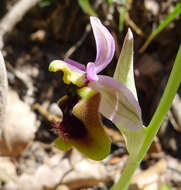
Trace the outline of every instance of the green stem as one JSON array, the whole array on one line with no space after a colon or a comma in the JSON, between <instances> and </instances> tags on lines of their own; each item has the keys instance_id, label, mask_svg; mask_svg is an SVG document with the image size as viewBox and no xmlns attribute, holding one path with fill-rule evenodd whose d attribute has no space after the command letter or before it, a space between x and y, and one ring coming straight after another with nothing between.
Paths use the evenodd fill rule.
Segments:
<instances>
[{"instance_id":1,"label":"green stem","mask_svg":"<svg viewBox=\"0 0 181 190\"><path fill-rule=\"evenodd\" d=\"M126 190L128 187L130 183L132 177L134 173L134 172L139 165L139 162L137 162L137 159L134 159L133 161L132 157L128 157L128 159L126 163L126 165L124 169L120 179L111 189L112 190Z\"/></svg>"},{"instance_id":2,"label":"green stem","mask_svg":"<svg viewBox=\"0 0 181 190\"><path fill-rule=\"evenodd\" d=\"M130 183L132 177L136 169L139 165L144 157L150 146L160 127L163 120L169 109L176 94L178 89L181 82L181 46L180 46L174 65L167 84L166 88L162 97L159 105L155 113L154 114L152 119L149 125L146 129L146 136L144 142L138 155L135 159L130 156L129 157L121 177L117 184L116 184L110 189L113 190L127 190L128 187Z\"/></svg>"},{"instance_id":3,"label":"green stem","mask_svg":"<svg viewBox=\"0 0 181 190\"><path fill-rule=\"evenodd\" d=\"M154 114L150 123L146 130L147 134L144 142L140 152L139 153L138 157L139 161L141 161L149 148L161 125L161 124L165 117L168 111L171 106L173 100L176 94L178 89L181 82L181 45L179 48L175 62L169 78L166 88L162 97L159 105L155 113Z\"/></svg>"}]
</instances>

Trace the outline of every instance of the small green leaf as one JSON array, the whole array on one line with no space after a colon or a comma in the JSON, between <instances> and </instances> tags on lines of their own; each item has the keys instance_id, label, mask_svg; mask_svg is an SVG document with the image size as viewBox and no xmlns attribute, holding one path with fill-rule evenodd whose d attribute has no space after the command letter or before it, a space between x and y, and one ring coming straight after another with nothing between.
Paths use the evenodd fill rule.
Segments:
<instances>
[{"instance_id":1,"label":"small green leaf","mask_svg":"<svg viewBox=\"0 0 181 190\"><path fill-rule=\"evenodd\" d=\"M90 16L96 16L97 17L98 16L92 7L89 1L90 0L78 0L78 2L81 8L84 12Z\"/></svg>"},{"instance_id":2,"label":"small green leaf","mask_svg":"<svg viewBox=\"0 0 181 190\"><path fill-rule=\"evenodd\" d=\"M134 95L137 100L137 95L134 78L133 65L133 37L132 33L130 29L129 28L126 36L125 39L120 56L118 60L117 66L114 75L114 79L118 80L123 84L129 89L131 90L131 91Z\"/></svg>"},{"instance_id":3,"label":"small green leaf","mask_svg":"<svg viewBox=\"0 0 181 190\"><path fill-rule=\"evenodd\" d=\"M142 47L139 51L140 51L140 53L144 51L151 42L165 27L179 15L181 14L181 1L179 0L179 1L175 7L173 11L173 12L170 13L160 25L159 23L159 25L156 29L156 30L151 33Z\"/></svg>"}]
</instances>

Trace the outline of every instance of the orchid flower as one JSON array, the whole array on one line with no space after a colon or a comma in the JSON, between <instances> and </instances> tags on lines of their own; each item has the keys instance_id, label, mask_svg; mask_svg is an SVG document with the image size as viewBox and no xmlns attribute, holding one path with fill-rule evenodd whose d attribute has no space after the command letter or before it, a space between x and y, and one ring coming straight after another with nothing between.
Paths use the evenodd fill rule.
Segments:
<instances>
[{"instance_id":1,"label":"orchid flower","mask_svg":"<svg viewBox=\"0 0 181 190\"><path fill-rule=\"evenodd\" d=\"M104 130L104 127L99 114L101 114L112 121L116 125L121 126L124 128L135 131L139 129L142 125L141 114L141 110L138 102L131 90L129 89L120 82L108 76L98 75L111 61L115 52L115 43L113 37L106 27L102 24L98 18L94 17L90 17L91 24L96 43L97 56L94 62L88 62L86 67L78 62L68 59L63 61L61 60L56 60L50 63L49 67L49 71L55 72L60 71L64 72L63 79L64 83L68 85L67 95L60 99L58 104L63 113L63 120L59 123L55 125L56 130L60 136L54 141L57 147L62 150L68 150L74 147L76 148L85 155L94 160L103 160L109 153L111 144L109 139Z\"/></svg>"}]
</instances>

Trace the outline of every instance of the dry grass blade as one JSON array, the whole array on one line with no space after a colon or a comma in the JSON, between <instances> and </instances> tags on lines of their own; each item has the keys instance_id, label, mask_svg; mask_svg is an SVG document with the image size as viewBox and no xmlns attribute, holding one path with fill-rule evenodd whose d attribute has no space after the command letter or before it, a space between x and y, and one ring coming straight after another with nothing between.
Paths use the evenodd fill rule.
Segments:
<instances>
[{"instance_id":1,"label":"dry grass blade","mask_svg":"<svg viewBox=\"0 0 181 190\"><path fill-rule=\"evenodd\" d=\"M0 51L0 125L1 123L0 128L0 133L2 132L2 128L4 127L5 118L5 114L7 101L7 91L8 85L7 78L7 74L4 60L2 55Z\"/></svg>"}]
</instances>

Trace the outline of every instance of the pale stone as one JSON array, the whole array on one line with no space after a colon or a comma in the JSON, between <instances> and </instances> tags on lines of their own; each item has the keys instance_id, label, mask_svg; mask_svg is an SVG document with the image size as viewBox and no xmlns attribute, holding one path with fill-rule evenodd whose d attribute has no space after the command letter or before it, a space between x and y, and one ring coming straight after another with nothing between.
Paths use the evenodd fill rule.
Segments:
<instances>
[{"instance_id":1,"label":"pale stone","mask_svg":"<svg viewBox=\"0 0 181 190\"><path fill-rule=\"evenodd\" d=\"M0 141L0 155L2 156L6 156L10 155L13 156L17 156L26 148L27 144L31 142L33 139L37 128L36 123L36 118L35 114L31 111L30 106L22 101L20 99L15 91L9 90L8 93L8 100L6 116L5 121L5 125L3 129L3 137Z\"/></svg>"}]
</instances>

